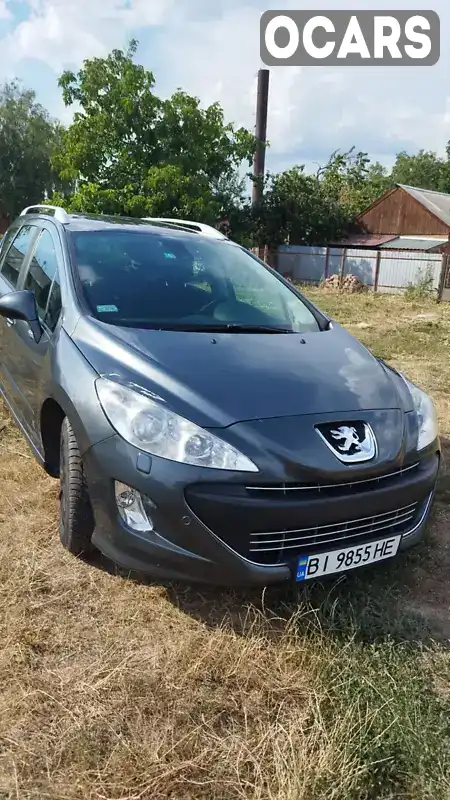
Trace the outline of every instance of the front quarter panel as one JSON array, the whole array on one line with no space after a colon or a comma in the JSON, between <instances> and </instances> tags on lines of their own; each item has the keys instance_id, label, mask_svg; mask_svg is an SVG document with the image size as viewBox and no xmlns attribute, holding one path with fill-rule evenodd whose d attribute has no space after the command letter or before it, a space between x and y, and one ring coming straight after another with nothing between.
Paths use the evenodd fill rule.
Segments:
<instances>
[{"instance_id":1,"label":"front quarter panel","mask_svg":"<svg viewBox=\"0 0 450 800\"><path fill-rule=\"evenodd\" d=\"M87 361L65 331L61 330L53 365L53 398L61 407L69 419L76 435L78 445L82 454L90 447L112 436L115 432L110 425L99 404L95 384L98 374Z\"/></svg>"}]
</instances>

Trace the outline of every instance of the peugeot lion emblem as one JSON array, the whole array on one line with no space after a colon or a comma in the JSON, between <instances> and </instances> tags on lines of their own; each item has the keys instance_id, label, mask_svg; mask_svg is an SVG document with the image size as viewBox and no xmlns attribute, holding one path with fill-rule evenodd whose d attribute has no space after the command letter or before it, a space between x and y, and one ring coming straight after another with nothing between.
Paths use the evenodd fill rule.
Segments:
<instances>
[{"instance_id":1,"label":"peugeot lion emblem","mask_svg":"<svg viewBox=\"0 0 450 800\"><path fill-rule=\"evenodd\" d=\"M325 443L334 454L344 463L357 463L371 460L375 457L377 450L376 440L372 430L369 424L362 422L354 422L338 426L334 425L320 425L315 428Z\"/></svg>"}]
</instances>

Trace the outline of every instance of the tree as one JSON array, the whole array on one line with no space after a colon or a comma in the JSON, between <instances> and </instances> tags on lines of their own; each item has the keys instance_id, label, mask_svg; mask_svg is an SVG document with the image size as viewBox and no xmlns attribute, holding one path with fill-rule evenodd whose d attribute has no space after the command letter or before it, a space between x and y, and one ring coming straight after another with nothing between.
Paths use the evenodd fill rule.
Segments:
<instances>
[{"instance_id":1,"label":"tree","mask_svg":"<svg viewBox=\"0 0 450 800\"><path fill-rule=\"evenodd\" d=\"M410 155L403 151L398 154L392 171L391 176L393 183L405 184L423 189L427 189L445 192L450 192L450 142L447 146L447 158L442 158L432 151L420 150L416 155Z\"/></svg>"},{"instance_id":2,"label":"tree","mask_svg":"<svg viewBox=\"0 0 450 800\"><path fill-rule=\"evenodd\" d=\"M86 60L78 73L64 72L59 81L66 107L76 103L80 107L66 133L55 162L63 178L76 181L77 190L70 204L85 211L116 209L116 213L135 213L141 215L195 215L202 221L213 221L224 212L224 204L235 198L240 182L236 175L243 161L251 162L255 141L249 132L225 123L222 109L218 103L202 109L198 99L179 90L166 100L162 100L154 93L154 74L133 61L138 44L133 40L126 52L114 49L108 57Z\"/></svg>"},{"instance_id":3,"label":"tree","mask_svg":"<svg viewBox=\"0 0 450 800\"><path fill-rule=\"evenodd\" d=\"M60 141L52 162L64 182L75 188L67 198L58 191L53 198L76 211L143 216L180 216L218 225L234 238L247 245L277 245L283 242L317 244L342 237L349 231L356 216L397 182L450 192L450 141L446 159L424 150L412 156L400 152L391 173L377 162L371 162L367 153L352 148L346 152L335 151L315 175L307 175L302 165L276 175L266 175L261 203L255 209L246 196L241 165L251 163L256 141L249 131L225 122L223 110L217 102L204 109L198 99L179 89L168 100L157 97L153 72L134 62L138 43L132 40L127 51L114 50L105 58L86 59L78 72L65 71L59 81L66 107L76 106L73 123L55 137Z\"/></svg>"},{"instance_id":4,"label":"tree","mask_svg":"<svg viewBox=\"0 0 450 800\"><path fill-rule=\"evenodd\" d=\"M317 176L326 195L342 206L344 213L350 217L354 217L392 186L392 180L385 168L377 162L371 163L368 154L363 152L357 152L352 148L343 154L336 150L331 156L327 164L319 169Z\"/></svg>"},{"instance_id":5,"label":"tree","mask_svg":"<svg viewBox=\"0 0 450 800\"><path fill-rule=\"evenodd\" d=\"M262 199L258 207L254 208L249 207L242 212L243 219L242 229L252 245L267 245L274 247L284 243L312 245L319 244L344 235L349 223L349 217L346 211L335 198L325 191L318 177L306 174L302 165L290 169L282 173L267 176Z\"/></svg>"},{"instance_id":6,"label":"tree","mask_svg":"<svg viewBox=\"0 0 450 800\"><path fill-rule=\"evenodd\" d=\"M4 84L0 92L0 213L6 224L27 205L39 202L48 194L52 194L55 189L63 190L65 188L52 165L52 156L55 149L61 145L63 134L62 127L51 119L45 109L37 103L33 90L23 89L17 81Z\"/></svg>"}]
</instances>

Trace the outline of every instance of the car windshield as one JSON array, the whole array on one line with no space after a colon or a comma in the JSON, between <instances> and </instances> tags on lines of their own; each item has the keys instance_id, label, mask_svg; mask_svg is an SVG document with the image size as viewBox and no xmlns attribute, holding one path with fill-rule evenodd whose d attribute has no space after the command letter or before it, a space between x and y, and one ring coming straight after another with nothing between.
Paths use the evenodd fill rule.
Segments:
<instances>
[{"instance_id":1,"label":"car windshield","mask_svg":"<svg viewBox=\"0 0 450 800\"><path fill-rule=\"evenodd\" d=\"M132 230L117 230L76 231L71 233L76 266L84 295L94 317L102 321L121 326L175 330L281 333L319 331L319 325L314 315L300 298L266 268L243 249L228 241L212 240L192 234L155 233L136 229Z\"/></svg>"}]
</instances>

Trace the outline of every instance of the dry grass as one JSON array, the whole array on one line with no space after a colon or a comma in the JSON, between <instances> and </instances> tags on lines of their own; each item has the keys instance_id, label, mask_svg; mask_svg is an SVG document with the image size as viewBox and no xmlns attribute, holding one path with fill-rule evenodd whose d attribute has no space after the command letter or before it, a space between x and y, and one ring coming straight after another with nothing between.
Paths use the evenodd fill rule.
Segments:
<instances>
[{"instance_id":1,"label":"dry grass","mask_svg":"<svg viewBox=\"0 0 450 800\"><path fill-rule=\"evenodd\" d=\"M2 491L0 522L0 797L18 800L79 800L239 799L264 800L416 800L450 798L450 658L448 652L450 595L449 478L443 475L428 544L385 570L374 570L340 584L294 589L273 589L261 595L140 583L105 567L74 560L58 545L56 486L36 465L5 413L0 432L0 475ZM319 301L358 336L431 391L437 402L444 433L450 433L450 411L448 402L450 307L416 306L397 297L334 297L321 295ZM435 319L415 319L422 312L436 315Z\"/></svg>"}]
</instances>

